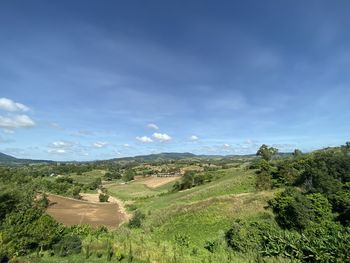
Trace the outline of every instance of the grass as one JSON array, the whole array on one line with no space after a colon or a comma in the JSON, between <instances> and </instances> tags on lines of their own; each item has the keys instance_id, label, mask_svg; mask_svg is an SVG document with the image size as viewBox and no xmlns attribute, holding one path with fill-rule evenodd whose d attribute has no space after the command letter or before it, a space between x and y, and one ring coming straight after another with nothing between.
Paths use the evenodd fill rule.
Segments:
<instances>
[{"instance_id":1,"label":"grass","mask_svg":"<svg viewBox=\"0 0 350 263\"><path fill-rule=\"evenodd\" d=\"M174 183L169 183L161 186L157 188L151 188L137 181L133 181L126 184L119 184L121 183L113 184L106 185L104 186L108 189L108 193L111 195L121 199L125 201L130 200L132 200L140 198L145 198L154 196L159 195L159 194L168 192L171 188L173 184Z\"/></svg>"},{"instance_id":2,"label":"grass","mask_svg":"<svg viewBox=\"0 0 350 263\"><path fill-rule=\"evenodd\" d=\"M183 206L179 205L171 208L167 214L163 213L157 213L150 217L148 222L150 227L154 229L154 236L163 240L172 240L176 234L187 235L193 244L200 247L204 246L205 241L212 240L218 237L224 231L230 227L234 219L263 220L272 218L272 215L263 208L269 199L273 196L273 191L260 193L251 193L243 195L237 195L213 198Z\"/></svg>"},{"instance_id":3,"label":"grass","mask_svg":"<svg viewBox=\"0 0 350 263\"><path fill-rule=\"evenodd\" d=\"M105 172L104 170L91 170L93 171L86 172L79 175L75 173L72 173L68 176L70 177L75 181L83 184L87 184L92 182L93 181L98 178L100 178L104 176Z\"/></svg>"},{"instance_id":4,"label":"grass","mask_svg":"<svg viewBox=\"0 0 350 263\"><path fill-rule=\"evenodd\" d=\"M255 176L254 171L237 168L231 168L212 172L216 179L209 183L186 190L178 192L171 192L167 193L171 188L172 184L153 189L147 187L136 182L124 185L115 185L108 188L110 194L115 196L124 200L133 200L133 206L135 206L146 214L146 219L144 223L144 228L151 233L152 239L173 242L175 234L179 234L188 236L194 245L203 248L204 242L208 240L214 239L224 231L230 227L234 219L239 218L258 219L271 218L271 215L264 209L269 199L273 196L273 192L255 192ZM135 197L144 197L138 199ZM158 193L166 193L161 195Z\"/></svg>"},{"instance_id":5,"label":"grass","mask_svg":"<svg viewBox=\"0 0 350 263\"><path fill-rule=\"evenodd\" d=\"M255 174L251 171L244 171L240 169L233 168L229 169L213 172L218 179L206 184L182 191L167 194L159 196L155 196L136 201L135 205L145 211L152 210L150 211L155 211L163 209L167 209L175 205L185 205L194 202L225 195L238 194L240 193L251 192L255 190ZM120 193L115 193L116 197L120 197ZM172 187L167 186L169 191Z\"/></svg>"},{"instance_id":6,"label":"grass","mask_svg":"<svg viewBox=\"0 0 350 263\"><path fill-rule=\"evenodd\" d=\"M257 253L247 254L237 254L231 255L223 243L221 251L214 254L207 251L204 247L206 241L222 240L225 232L231 225L235 219L242 219L250 221L264 221L273 222L273 214L266 210L267 201L273 197L275 191L255 192L255 171L234 167L230 168L211 172L214 177L212 182L183 191L177 192L171 192L173 182L156 188L150 188L136 180L127 184L112 183L105 186L109 194L125 201L131 202L135 207L145 213L146 217L142 229L129 229L124 225L114 232L113 236L115 244L132 244L135 254L135 259L150 257L153 262L175 262L174 254L177 258L177 262L255 262ZM105 262L105 258L92 258L86 261L81 254L67 258L45 257L38 262L90 262L94 263ZM183 250L175 243L175 235L188 237L190 245ZM281 259L271 258L265 262L288 262ZM99 175L96 171L88 176L89 178ZM232 256L232 261L227 261L227 256ZM80 180L86 179L74 175ZM127 249L122 251L127 254Z\"/></svg>"},{"instance_id":7,"label":"grass","mask_svg":"<svg viewBox=\"0 0 350 263\"><path fill-rule=\"evenodd\" d=\"M87 260L83 254L75 254L77 255L72 255L64 257L60 257L45 255L41 257L34 255L27 257L26 257L24 262L29 263L80 263L84 262L89 263L106 263L107 261L106 256L104 255L100 257L94 256L92 256L88 259ZM111 260L111 262L119 262L123 263L128 262L128 258L126 256L125 258L120 261L119 261L115 259ZM137 263L145 263L146 261L135 258L132 262Z\"/></svg>"}]
</instances>

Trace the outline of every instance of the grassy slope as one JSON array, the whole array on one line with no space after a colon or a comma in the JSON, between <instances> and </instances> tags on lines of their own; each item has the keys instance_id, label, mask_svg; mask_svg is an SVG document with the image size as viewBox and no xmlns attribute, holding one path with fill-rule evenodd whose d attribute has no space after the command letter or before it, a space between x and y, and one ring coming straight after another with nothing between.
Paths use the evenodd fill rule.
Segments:
<instances>
[{"instance_id":1,"label":"grassy slope","mask_svg":"<svg viewBox=\"0 0 350 263\"><path fill-rule=\"evenodd\" d=\"M105 186L108 190L109 194L125 201L132 200L139 198L147 198L164 193L168 192L171 188L173 184L173 182L160 186L162 187L155 188L151 188L137 181L133 181L126 184L122 184L118 183L114 184L106 184Z\"/></svg>"},{"instance_id":2,"label":"grassy slope","mask_svg":"<svg viewBox=\"0 0 350 263\"><path fill-rule=\"evenodd\" d=\"M126 201L131 201L135 206L146 214L143 229L136 229L130 230L124 225L114 233L113 238L118 245L132 244L135 257L145 259L149 257L155 262L173 262L175 250L182 255L180 262L227 262L227 252L212 254L204 249L204 243L209 240L218 239L230 226L235 219L256 220L267 220L272 222L272 214L264 209L269 199L273 197L274 191L255 192L255 178L254 171L237 168L231 168L224 170L213 172L217 178L211 182L188 190L172 193L167 193L171 188L173 183L154 189L145 186L137 182L133 182L125 185L113 184L108 186L109 194ZM179 247L174 247L174 237L179 234L190 238L190 247L183 252L179 252ZM232 262L255 262L256 254L234 254ZM77 255L77 257L70 257L68 262L79 262L84 255ZM55 261L45 256L41 262L65 262L63 261ZM101 262L95 256L86 262ZM283 262L278 259L271 259L266 262ZM195 248L197 252L192 254Z\"/></svg>"},{"instance_id":3,"label":"grassy slope","mask_svg":"<svg viewBox=\"0 0 350 263\"><path fill-rule=\"evenodd\" d=\"M70 177L75 181L83 184L87 184L90 183L96 179L101 177L104 176L105 172L104 170L91 170L93 171L86 172L80 175L79 175L75 173L70 174Z\"/></svg>"},{"instance_id":4,"label":"grassy slope","mask_svg":"<svg viewBox=\"0 0 350 263\"><path fill-rule=\"evenodd\" d=\"M132 199L137 196L150 196L150 197L139 199L134 199L134 205L141 210L147 215L144 224L146 229L152 233L151 236L156 240L173 240L176 234L183 234L189 236L192 243L202 248L205 241L216 238L220 232L226 230L236 218L249 218L253 219L258 218L271 217L264 208L268 199L272 198L273 192L265 192L255 193L255 176L253 171L247 171L237 168L230 168L230 169L213 172L219 178L209 183L183 191L161 195L155 195L165 191L158 189L150 189L145 186L134 183L109 188L109 193L124 200ZM170 189L172 184L162 187L162 190Z\"/></svg>"}]
</instances>

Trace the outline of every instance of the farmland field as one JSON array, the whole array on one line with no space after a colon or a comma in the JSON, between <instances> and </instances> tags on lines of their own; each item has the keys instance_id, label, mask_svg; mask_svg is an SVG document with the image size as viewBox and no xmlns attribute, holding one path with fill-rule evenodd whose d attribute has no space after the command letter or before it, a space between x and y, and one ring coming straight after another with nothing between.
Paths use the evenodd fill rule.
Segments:
<instances>
[{"instance_id":1,"label":"farmland field","mask_svg":"<svg viewBox=\"0 0 350 263\"><path fill-rule=\"evenodd\" d=\"M158 195L159 194L168 192L172 187L175 181L180 179L180 177L174 177L168 178L162 177L156 178L158 177L137 177L135 180L126 184L114 183L116 184L109 184L103 185L108 189L108 193L119 198L123 200L130 200L140 198L144 198Z\"/></svg>"},{"instance_id":2,"label":"farmland field","mask_svg":"<svg viewBox=\"0 0 350 263\"><path fill-rule=\"evenodd\" d=\"M112 203L100 203L77 200L60 196L54 195L49 195L50 205L47 210L47 213L53 217L58 221L66 225L84 224L88 224L94 227L97 227L103 225L110 229L116 228L121 224L127 220L127 216L121 210L118 204L114 202Z\"/></svg>"}]
</instances>

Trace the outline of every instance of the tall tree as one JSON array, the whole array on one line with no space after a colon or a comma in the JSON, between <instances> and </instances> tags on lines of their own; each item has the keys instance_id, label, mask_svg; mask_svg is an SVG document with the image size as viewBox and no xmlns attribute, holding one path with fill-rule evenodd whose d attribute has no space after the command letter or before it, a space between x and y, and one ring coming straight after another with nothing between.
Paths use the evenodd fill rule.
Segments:
<instances>
[{"instance_id":1,"label":"tall tree","mask_svg":"<svg viewBox=\"0 0 350 263\"><path fill-rule=\"evenodd\" d=\"M266 146L268 145L263 144L259 149L256 154L257 156L261 156L264 160L269 161L273 158L272 157L278 153L278 149L277 148Z\"/></svg>"}]
</instances>

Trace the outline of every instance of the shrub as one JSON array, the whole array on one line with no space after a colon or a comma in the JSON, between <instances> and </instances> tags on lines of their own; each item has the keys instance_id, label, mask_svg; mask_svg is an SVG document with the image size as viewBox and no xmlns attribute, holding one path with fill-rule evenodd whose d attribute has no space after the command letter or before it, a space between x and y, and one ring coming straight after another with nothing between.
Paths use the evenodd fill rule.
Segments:
<instances>
[{"instance_id":1,"label":"shrub","mask_svg":"<svg viewBox=\"0 0 350 263\"><path fill-rule=\"evenodd\" d=\"M55 243L54 248L55 254L56 254L62 257L64 257L73 254L77 254L81 252L82 244L82 243L79 237L74 235L65 235L56 245Z\"/></svg>"},{"instance_id":2,"label":"shrub","mask_svg":"<svg viewBox=\"0 0 350 263\"><path fill-rule=\"evenodd\" d=\"M99 201L102 202L108 202L109 196L109 195L101 193L99 195Z\"/></svg>"},{"instance_id":3,"label":"shrub","mask_svg":"<svg viewBox=\"0 0 350 263\"><path fill-rule=\"evenodd\" d=\"M122 179L126 182L134 180L134 176L136 175L135 171L132 169L127 169L127 170L123 176Z\"/></svg>"},{"instance_id":4,"label":"shrub","mask_svg":"<svg viewBox=\"0 0 350 263\"><path fill-rule=\"evenodd\" d=\"M137 210L136 210L132 219L129 221L128 226L131 228L138 228L142 226L142 223L145 218L145 213L144 215L141 211Z\"/></svg>"},{"instance_id":5,"label":"shrub","mask_svg":"<svg viewBox=\"0 0 350 263\"><path fill-rule=\"evenodd\" d=\"M332 216L331 211L331 206L326 198L320 193L307 195L302 194L300 191L294 188L288 188L273 200L269 201L269 205L272 209L276 216L276 220L281 227L288 229L302 230L306 228L310 222L320 222L326 220L330 220Z\"/></svg>"},{"instance_id":6,"label":"shrub","mask_svg":"<svg viewBox=\"0 0 350 263\"><path fill-rule=\"evenodd\" d=\"M81 187L79 186L74 186L71 191L72 191L72 197L76 199L81 199L80 193L81 191Z\"/></svg>"}]
</instances>

